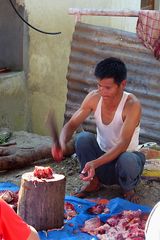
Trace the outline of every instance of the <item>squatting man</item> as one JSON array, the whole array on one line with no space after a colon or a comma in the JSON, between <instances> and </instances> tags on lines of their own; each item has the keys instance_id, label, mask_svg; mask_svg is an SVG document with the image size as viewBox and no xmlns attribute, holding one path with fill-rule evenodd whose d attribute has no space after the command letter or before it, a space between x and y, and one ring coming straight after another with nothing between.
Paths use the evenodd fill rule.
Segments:
<instances>
[{"instance_id":1,"label":"squatting man","mask_svg":"<svg viewBox=\"0 0 160 240\"><path fill-rule=\"evenodd\" d=\"M127 79L127 70L124 62L117 58L111 57L101 61L96 65L94 74L97 80L97 89L92 91L86 96L79 109L75 112L71 118L64 126L61 131L60 138L60 143L63 155L68 155L76 153L80 163L82 173L80 176L83 181L87 181L90 183L73 194L78 197L86 197L90 192L94 192L99 190L102 184L108 185L119 184L122 190L123 195L126 199L137 203L139 199L135 191L135 188L139 181L145 162L145 158L144 154L138 151L141 113L141 105L136 96L125 91ZM73 135L78 128L90 114L94 115L96 126L96 135L92 133L84 131L76 135L74 143L72 143Z\"/></svg>"}]
</instances>

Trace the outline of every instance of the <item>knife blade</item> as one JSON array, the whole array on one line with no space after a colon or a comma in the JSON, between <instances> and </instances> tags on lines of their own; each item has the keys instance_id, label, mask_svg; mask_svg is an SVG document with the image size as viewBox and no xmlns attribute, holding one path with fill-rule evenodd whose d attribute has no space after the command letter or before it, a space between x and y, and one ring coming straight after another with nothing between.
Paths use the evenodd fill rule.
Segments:
<instances>
[{"instance_id":1,"label":"knife blade","mask_svg":"<svg viewBox=\"0 0 160 240\"><path fill-rule=\"evenodd\" d=\"M47 124L50 130L50 134L52 138L53 144L51 150L52 155L54 160L57 162L58 162L62 161L63 157L63 155L61 147L59 141L58 131L57 124L56 122L54 113L50 111L48 115Z\"/></svg>"}]
</instances>

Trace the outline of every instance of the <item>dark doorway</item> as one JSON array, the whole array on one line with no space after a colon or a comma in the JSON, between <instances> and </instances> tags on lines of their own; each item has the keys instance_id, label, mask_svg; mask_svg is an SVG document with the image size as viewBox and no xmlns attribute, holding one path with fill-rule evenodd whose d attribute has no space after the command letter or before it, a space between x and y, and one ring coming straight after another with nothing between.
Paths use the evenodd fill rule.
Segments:
<instances>
[{"instance_id":1,"label":"dark doorway","mask_svg":"<svg viewBox=\"0 0 160 240\"><path fill-rule=\"evenodd\" d=\"M17 15L8 0L0 0L0 69L4 68L8 68L12 71L19 70L23 70L23 40L24 28L24 24L21 20ZM24 16L24 8L21 6L16 5L16 1L12 0L18 11L21 15L22 16Z\"/></svg>"}]
</instances>

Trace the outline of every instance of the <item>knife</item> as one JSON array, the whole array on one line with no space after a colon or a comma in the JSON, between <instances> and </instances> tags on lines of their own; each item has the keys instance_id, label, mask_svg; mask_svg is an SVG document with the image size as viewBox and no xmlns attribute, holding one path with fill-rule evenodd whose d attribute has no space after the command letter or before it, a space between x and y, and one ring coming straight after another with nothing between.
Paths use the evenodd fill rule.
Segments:
<instances>
[{"instance_id":1,"label":"knife","mask_svg":"<svg viewBox=\"0 0 160 240\"><path fill-rule=\"evenodd\" d=\"M50 111L48 115L47 124L50 130L50 134L52 138L53 144L51 150L52 155L53 159L57 162L61 162L63 159L63 155L61 147L59 141L58 131L57 126L57 122L56 124L54 113Z\"/></svg>"}]
</instances>

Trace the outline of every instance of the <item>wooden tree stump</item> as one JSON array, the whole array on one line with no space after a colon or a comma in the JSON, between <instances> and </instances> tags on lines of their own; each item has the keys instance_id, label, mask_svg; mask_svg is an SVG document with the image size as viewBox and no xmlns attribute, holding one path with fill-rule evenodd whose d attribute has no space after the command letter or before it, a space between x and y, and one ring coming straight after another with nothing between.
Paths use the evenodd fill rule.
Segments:
<instances>
[{"instance_id":1,"label":"wooden tree stump","mask_svg":"<svg viewBox=\"0 0 160 240\"><path fill-rule=\"evenodd\" d=\"M66 179L64 175L57 174L53 174L54 178L50 179L39 179L33 175L33 171L22 175L21 184L19 195L18 205L18 209L17 213L30 225L34 226L38 230L45 230L57 228L61 228L64 224L64 207L65 187Z\"/></svg>"}]
</instances>

